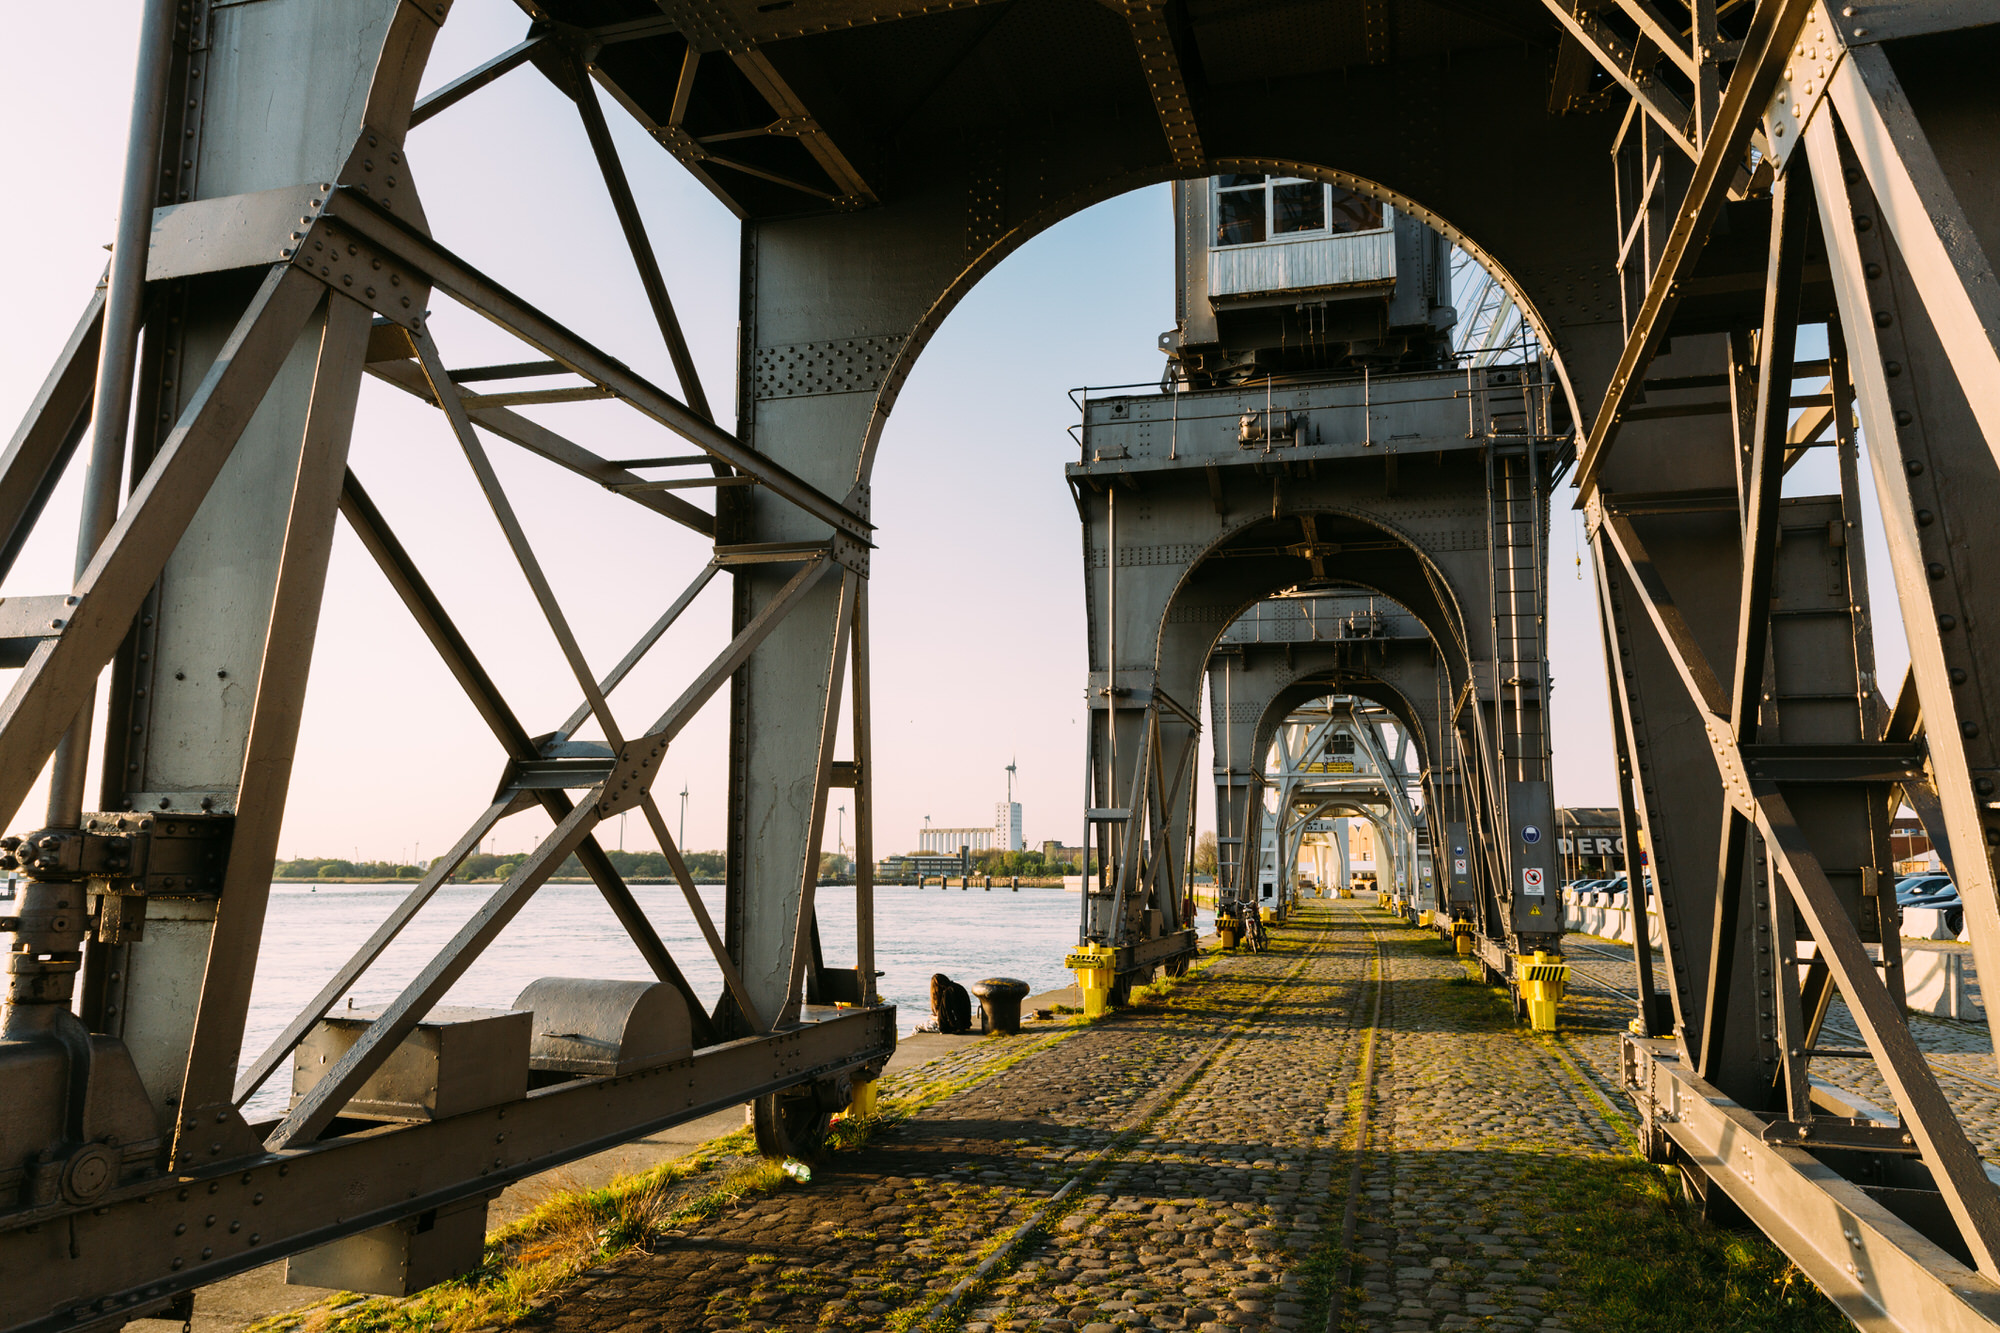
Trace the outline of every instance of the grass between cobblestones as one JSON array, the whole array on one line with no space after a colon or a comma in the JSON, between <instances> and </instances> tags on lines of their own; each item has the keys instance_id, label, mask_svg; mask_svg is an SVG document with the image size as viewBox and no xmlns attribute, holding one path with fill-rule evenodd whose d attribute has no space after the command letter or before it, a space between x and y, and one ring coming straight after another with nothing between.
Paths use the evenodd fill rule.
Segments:
<instances>
[{"instance_id":1,"label":"grass between cobblestones","mask_svg":"<svg viewBox=\"0 0 2000 1333\"><path fill-rule=\"evenodd\" d=\"M1621 1333L1822 1333L1852 1329L1851 1323L1784 1254L1760 1235L1734 1233L1707 1222L1681 1193L1676 1168L1655 1165L1638 1156L1628 1117L1608 1103L1575 1063L1558 1036L1534 1034L1515 1025L1507 991L1479 985L1468 975L1463 986L1452 986L1468 1024L1480 1023L1520 1040L1545 1045L1631 1148L1630 1155L1547 1158L1535 1165L1541 1187L1522 1202L1530 1231L1541 1231L1549 1241L1560 1278L1550 1307L1580 1328Z\"/></svg>"},{"instance_id":2,"label":"grass between cobblestones","mask_svg":"<svg viewBox=\"0 0 2000 1333\"><path fill-rule=\"evenodd\" d=\"M1545 1190L1526 1212L1549 1231L1563 1275L1555 1307L1584 1327L1634 1333L1672 1333L1699 1328L1708 1333L1816 1333L1852 1329L1852 1325L1799 1270L1761 1236L1739 1236L1706 1223L1682 1197L1667 1171L1635 1157L1556 1163L1548 1173Z\"/></svg>"},{"instance_id":3,"label":"grass between cobblestones","mask_svg":"<svg viewBox=\"0 0 2000 1333\"><path fill-rule=\"evenodd\" d=\"M463 1333L511 1324L553 1298L575 1279L631 1250L707 1219L742 1198L784 1190L794 1183L779 1164L756 1157L752 1133L747 1128L713 1139L691 1153L593 1189L557 1192L522 1218L489 1234L481 1268L401 1300L341 1292L323 1301L257 1321L245 1333ZM882 1080L877 1115L836 1120L827 1142L831 1153L863 1148L873 1134L992 1077L1072 1035L1070 1028L1016 1041L1003 1054L987 1055L951 1072L926 1075L924 1068ZM788 1282L810 1281L808 1271L781 1274Z\"/></svg>"},{"instance_id":4,"label":"grass between cobblestones","mask_svg":"<svg viewBox=\"0 0 2000 1333\"><path fill-rule=\"evenodd\" d=\"M1034 1252L1038 1244L1055 1236L1067 1218L1084 1208L1098 1206L1086 1190L1078 1189L1066 1199L1046 1206L1027 1225L984 1246L965 1258L964 1271L974 1274L990 1258L999 1257L991 1269L961 1289L947 1288L950 1298L941 1302L935 1292L923 1293L923 1299L906 1303L887 1317L885 1327L893 1333L948 1333L962 1325L961 1313L1017 1274L1022 1258ZM1099 1017L1071 1019L1073 1026L1094 1025L1118 1016L1157 1015L1170 1009L1191 1012L1223 1012L1230 1007L1195 986L1216 963L1235 955L1218 950L1200 956L1181 977L1163 975L1152 983L1132 989L1126 1007ZM1100 1159L1084 1169L1076 1179L1084 1184L1118 1166L1173 1107L1178 1097L1199 1082L1211 1062L1205 1061L1146 1116L1117 1135Z\"/></svg>"},{"instance_id":5,"label":"grass between cobblestones","mask_svg":"<svg viewBox=\"0 0 2000 1333\"><path fill-rule=\"evenodd\" d=\"M1355 1058L1355 1075L1348 1088L1343 1108L1341 1137L1330 1175L1340 1183L1339 1193L1326 1201L1325 1212L1346 1211L1356 1159L1364 1150L1361 1111L1372 1091L1363 1072L1369 1069L1379 1033L1377 1024L1358 1027L1360 1045ZM1303 1280L1305 1299L1304 1327L1319 1328L1326 1327L1333 1295L1352 1273L1351 1251L1342 1244L1342 1233L1338 1229L1309 1251L1296 1271ZM1388 984L1378 965L1374 970L1374 984L1381 986Z\"/></svg>"},{"instance_id":6,"label":"grass between cobblestones","mask_svg":"<svg viewBox=\"0 0 2000 1333\"><path fill-rule=\"evenodd\" d=\"M1378 1029L1357 999L1340 1072L1323 1089L1335 1142L1321 1141L1323 1238L1311 1250L1276 1259L1298 1303L1277 1327L1324 1328L1331 1297L1343 1294L1343 1331L1388 1325L1365 1308L1363 1238L1343 1247L1338 1222L1355 1168L1378 1174L1400 1148L1392 1126L1402 1104L1393 1079L1371 1088L1360 1074L1372 1049L1386 1078L1436 1021L1480 1041L1517 1043L1558 1082L1547 1095L1566 1098L1565 1077L1583 1093L1571 1116L1600 1116L1616 1133L1527 1145L1489 1130L1438 1148L1449 1172L1463 1172L1434 1207L1466 1191L1501 1189L1517 1228L1535 1243L1512 1280L1549 1293L1539 1313L1550 1330L1656 1333L1698 1328L1704 1333L1817 1333L1851 1326L1771 1244L1714 1228L1681 1198L1674 1174L1638 1158L1628 1117L1582 1069L1604 1029L1557 1037L1518 1028L1506 995L1463 975L1431 982L1440 1002L1398 1027L1389 960L1450 956L1449 946L1391 931L1382 941L1380 985L1389 986ZM754 1232L757 1248L708 1300L709 1328L771 1318L758 1296L781 1294L848 1326L838 1309L874 1311L864 1326L894 1333L932 1333L994 1318L979 1307L1070 1278L1049 1268L1057 1242L1115 1249L1136 1240L1065 1238L1083 1224L1144 1223L1106 1208L1099 1176L1114 1182L1158 1147L1151 1136L1182 1094L1203 1078L1208 1062L1188 1072L1088 1163L1069 1157L1088 1182L1038 1216L1015 1182L999 1186L997 1176L920 1178L926 1204L903 1225L904 1254L876 1262L881 1222L842 1223L828 1238L862 1256L825 1274L810 1245L776 1245ZM771 1198L793 1184L774 1164L757 1160L747 1130L712 1141L692 1154L598 1189L563 1192L490 1238L481 1270L403 1301L342 1295L253 1326L249 1333L485 1333L524 1318L578 1285L585 1296L604 1289L605 1264L633 1251L675 1255L674 1241L722 1213L721 1228L804 1203ZM992 1046L968 1046L940 1063L883 1081L880 1115L835 1125L834 1151L859 1150L876 1134L1096 1025L1079 1018L1062 1028ZM1230 1010L1215 988L1193 985L1221 956L1209 956L1183 977L1135 990L1124 1013L1140 1018ZM1421 1148L1383 1184L1375 1175L1357 1197L1362 1221L1386 1223L1400 1170L1440 1170ZM610 1305L566 1316L562 1328L614 1327L624 1317ZM1233 1294L1267 1300L1266 1287L1243 1283L1281 1271L1253 1263ZM1382 1098L1372 1132L1360 1133L1360 1111L1370 1095ZM1019 1152L1061 1161L1066 1152L1017 1139ZM1460 1250L1438 1250L1441 1273L1457 1274ZM1117 1028L1070 1049L1089 1057Z\"/></svg>"}]
</instances>

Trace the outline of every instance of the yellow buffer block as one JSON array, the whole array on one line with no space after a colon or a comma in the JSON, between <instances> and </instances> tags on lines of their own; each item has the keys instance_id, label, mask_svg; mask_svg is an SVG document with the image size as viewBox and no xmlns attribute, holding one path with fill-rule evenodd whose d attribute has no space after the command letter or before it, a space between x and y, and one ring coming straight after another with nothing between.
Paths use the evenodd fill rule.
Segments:
<instances>
[{"instance_id":1,"label":"yellow buffer block","mask_svg":"<svg viewBox=\"0 0 2000 1333\"><path fill-rule=\"evenodd\" d=\"M1074 971L1084 1000L1083 1010L1086 1017L1100 1017L1110 1009L1109 995L1113 984L1115 952L1110 946L1085 944L1066 955L1065 966Z\"/></svg>"},{"instance_id":2,"label":"yellow buffer block","mask_svg":"<svg viewBox=\"0 0 2000 1333\"><path fill-rule=\"evenodd\" d=\"M1465 921L1458 921L1451 925L1457 956L1468 957L1473 953L1473 924Z\"/></svg>"},{"instance_id":3,"label":"yellow buffer block","mask_svg":"<svg viewBox=\"0 0 2000 1333\"><path fill-rule=\"evenodd\" d=\"M1274 909L1270 908L1260 908L1260 920L1266 924L1273 923L1276 919L1276 913Z\"/></svg>"},{"instance_id":4,"label":"yellow buffer block","mask_svg":"<svg viewBox=\"0 0 2000 1333\"><path fill-rule=\"evenodd\" d=\"M1425 929L1431 928L1433 923L1433 913L1429 910L1424 910L1419 913L1419 927Z\"/></svg>"},{"instance_id":5,"label":"yellow buffer block","mask_svg":"<svg viewBox=\"0 0 2000 1333\"><path fill-rule=\"evenodd\" d=\"M872 1080L858 1080L853 1084L850 1104L847 1109L850 1116L861 1117L871 1117L877 1114L877 1081Z\"/></svg>"},{"instance_id":6,"label":"yellow buffer block","mask_svg":"<svg viewBox=\"0 0 2000 1333\"><path fill-rule=\"evenodd\" d=\"M1527 1006L1532 1030L1550 1032L1557 1030L1558 1004L1565 994L1569 969L1567 963L1538 949L1533 956L1517 955L1515 961L1522 996Z\"/></svg>"}]
</instances>

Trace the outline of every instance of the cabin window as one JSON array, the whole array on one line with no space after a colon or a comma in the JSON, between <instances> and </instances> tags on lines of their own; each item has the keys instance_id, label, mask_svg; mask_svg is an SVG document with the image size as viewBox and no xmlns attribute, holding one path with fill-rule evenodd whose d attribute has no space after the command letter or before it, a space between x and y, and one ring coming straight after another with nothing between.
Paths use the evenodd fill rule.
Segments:
<instances>
[{"instance_id":1,"label":"cabin window","mask_svg":"<svg viewBox=\"0 0 2000 1333\"><path fill-rule=\"evenodd\" d=\"M1272 185L1272 230L1275 235L1324 230L1326 225L1325 186L1317 182L1292 182Z\"/></svg>"},{"instance_id":2,"label":"cabin window","mask_svg":"<svg viewBox=\"0 0 2000 1333\"><path fill-rule=\"evenodd\" d=\"M1261 175L1227 175L1217 178L1216 213L1217 224L1216 245L1223 246L1261 242L1267 238L1266 211L1267 178Z\"/></svg>"},{"instance_id":3,"label":"cabin window","mask_svg":"<svg viewBox=\"0 0 2000 1333\"><path fill-rule=\"evenodd\" d=\"M1347 233L1378 230L1384 226L1384 207L1381 202L1332 186L1328 186L1332 220L1330 231L1337 233Z\"/></svg>"},{"instance_id":4,"label":"cabin window","mask_svg":"<svg viewBox=\"0 0 2000 1333\"><path fill-rule=\"evenodd\" d=\"M1385 227L1386 210L1380 202L1332 185L1314 181L1249 174L1234 174L1215 177L1215 233L1213 245L1217 248L1251 244L1277 239L1294 240L1380 230Z\"/></svg>"}]
</instances>

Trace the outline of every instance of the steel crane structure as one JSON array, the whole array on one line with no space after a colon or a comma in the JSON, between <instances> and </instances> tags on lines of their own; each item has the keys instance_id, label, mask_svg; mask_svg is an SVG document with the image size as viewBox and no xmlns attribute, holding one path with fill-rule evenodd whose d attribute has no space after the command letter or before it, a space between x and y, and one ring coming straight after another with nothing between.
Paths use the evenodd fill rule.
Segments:
<instances>
[{"instance_id":1,"label":"steel crane structure","mask_svg":"<svg viewBox=\"0 0 2000 1333\"><path fill-rule=\"evenodd\" d=\"M1267 799L1256 886L1258 906L1282 913L1295 893L1307 835L1335 836L1343 856L1347 851L1347 833L1328 826L1354 816L1366 820L1375 834L1377 886L1413 910L1436 907L1423 891L1428 883L1419 831L1424 828L1421 809L1409 797L1423 779L1407 765L1414 752L1409 734L1399 729L1387 709L1350 696L1328 695L1293 710L1278 727L1264 768Z\"/></svg>"},{"instance_id":2,"label":"steel crane structure","mask_svg":"<svg viewBox=\"0 0 2000 1333\"><path fill-rule=\"evenodd\" d=\"M796 1145L894 1041L872 987L866 589L874 451L901 384L956 301L1023 241L1101 198L1151 182L1314 181L1386 208L1469 254L1513 300L1541 355L1521 368L1424 362L1449 329L1450 301L1397 307L1369 332L1305 300L1257 306L1282 355L1234 344L1195 300L1166 342L1182 370L1170 394L1089 399L1076 483L1092 587L1092 810L1110 871L1083 924L1142 968L1172 957L1200 685L1213 635L1259 599L1322 578L1378 589L1427 622L1472 742L1464 768L1490 946L1530 943L1525 886L1547 862L1546 730L1538 536L1555 476L1572 467L1596 562L1628 847L1645 831L1667 936L1664 1027L1626 1044L1626 1078L1656 1156L1679 1162L1716 1209L1747 1212L1839 1304L1871 1327L1987 1328L2000 1321L2000 1198L1903 1022L1886 826L1907 799L1951 847L1981 970L2000 976L1999 658L1983 641L2000 467L2000 209L1989 187L2000 7L1987 0L1240 0L524 0L522 41L417 99L446 0L148 0L118 233L109 268L0 461L0 563L11 563L77 453L89 470L72 584L0 604L10 681L0 712L0 805L13 815L53 757L50 803L23 847L0 1075L0 1324L10 1330L106 1326L268 1259L398 1228L414 1271L449 1272L502 1184L677 1118L756 1096L767 1146ZM249 1074L268 1079L302 1042L341 1042L277 1123L246 1122L238 1052L333 527L352 526L496 735L497 789L445 866L517 808L546 811L555 831L391 1006L340 1036L309 1007ZM462 259L425 223L423 124L503 77L545 77L576 105L677 372L677 393L653 384ZM364 376L433 404L470 465L575 677L582 705L531 730L495 685L345 459ZM442 1106L412 1106L378 1081L457 974L574 852L660 979L634 999L659 1040L594 1066L564 1063L548 1029L430 1023L425 1040L504 1052L478 1064L514 1073ZM658 635L609 668L587 660L487 451L529 451L715 544L692 581L646 567L667 624L718 573L735 599L732 636L682 694L621 722L607 699ZM635 808L671 848L650 775L694 710L727 694L728 910L705 930L725 993L697 996L597 847L595 826ZM605 123L608 99L743 220L735 426L717 424ZM826 964L811 903L828 790L853 787L862 882L852 968ZM610 399L684 452L614 459L513 410L569 397ZM1876 682L1861 524L1883 525L1913 663L1905 682ZM521 362L455 366L429 326L443 300L473 309L525 346ZM1896 1102L1889 1123L1834 1105L1809 1074L1814 1058L1872 1060ZM1416 231L1384 228L1413 301L1446 259ZM1837 460L1837 495L1784 495L1787 468L1820 447ZM1278 402L1270 381L1339 343L1342 373ZM1834 993L1850 1005L1866 1055L1818 1047L1818 1023ZM1208 193L1182 189L1183 262L1199 264ZM1824 362L1799 357L1798 328L1827 326ZM1176 408L1206 396L1212 431L1191 430ZM93 697L109 668L106 731L92 735ZM834 749L850 702L855 751Z\"/></svg>"},{"instance_id":3,"label":"steel crane structure","mask_svg":"<svg viewBox=\"0 0 2000 1333\"><path fill-rule=\"evenodd\" d=\"M1462 844L1468 836L1462 734L1452 719L1453 689L1444 658L1416 615L1381 595L1360 591L1300 592L1258 603L1229 625L1209 656L1207 680L1211 719L1217 825L1219 897L1264 902L1262 876L1240 872L1240 848L1252 848L1247 865L1290 866L1274 839L1265 793L1288 780L1284 761L1273 771L1272 757L1298 711L1332 696L1359 701L1395 723L1395 767L1417 791L1417 801L1401 800L1411 816L1407 836L1434 847L1453 829ZM1469 921L1478 914L1468 873L1459 911ZM1328 762L1328 757L1312 756L1300 762ZM1298 744L1289 744L1284 753L1303 752Z\"/></svg>"},{"instance_id":4,"label":"steel crane structure","mask_svg":"<svg viewBox=\"0 0 2000 1333\"><path fill-rule=\"evenodd\" d=\"M1288 709L1246 696L1244 721L1265 729L1239 748L1230 660L1239 657L1253 695L1290 682L1251 671L1247 655L1266 629L1326 667L1344 661L1335 641L1386 626L1386 618L1314 599L1335 590L1364 589L1439 668L1409 690L1401 714L1429 713L1428 744L1467 757L1453 772L1474 855L1467 857L1488 969L1506 978L1513 958L1557 946L1552 828L1543 609L1548 496L1564 459L1553 381L1543 364L1462 366L1452 350L1450 245L1414 211L1317 178L1264 170L1175 185L1177 326L1159 340L1170 364L1163 387L1081 390L1080 458L1067 468L1083 523L1092 702L1090 826L1097 830L1100 876L1084 896L1084 941L1113 949L1120 988L1188 955L1184 886L1203 681L1217 697L1218 749L1233 789L1219 793L1226 886L1242 880L1233 858L1256 849L1250 789Z\"/></svg>"}]
</instances>

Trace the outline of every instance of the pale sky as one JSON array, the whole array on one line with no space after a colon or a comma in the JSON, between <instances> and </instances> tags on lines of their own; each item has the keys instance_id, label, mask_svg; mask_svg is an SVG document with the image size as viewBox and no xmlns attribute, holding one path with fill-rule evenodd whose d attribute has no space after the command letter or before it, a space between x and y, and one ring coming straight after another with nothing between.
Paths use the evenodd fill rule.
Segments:
<instances>
[{"instance_id":1,"label":"pale sky","mask_svg":"<svg viewBox=\"0 0 2000 1333\"><path fill-rule=\"evenodd\" d=\"M879 549L872 565L878 852L912 849L926 814L940 825L990 825L1013 756L1028 843L1080 837L1084 675L1082 575L1077 519L1061 468L1073 456L1071 386L1156 380L1162 368L1154 339L1173 323L1171 220L1164 186L1107 202L1031 241L969 295L925 353L890 419L874 480ZM499 750L344 525L333 560L282 854L397 858L442 851L491 797ZM675 383L573 108L526 67L412 133L407 151L438 239L663 386ZM89 294L113 231L136 34L137 1L72 0L13 11L0 106L17 127L10 174L22 184L0 227L10 265L10 319L0 322L0 419L11 433ZM351 462L532 732L554 728L578 701L572 681L440 415L372 380L365 382ZM487 443L594 667L605 670L694 574L706 552L696 536L490 438ZM611 105L606 109L712 400L728 425L735 342L738 229L733 218ZM1549 542L1557 802L1600 806L1615 802L1593 589L1574 563L1581 530L1566 490L1556 502ZM612 701L629 731L655 717L726 639L726 580L718 580ZM698 849L722 845L726 693L674 745L660 790L688 789L686 843ZM525 20L508 0L458 0L424 82L436 86L518 40ZM525 409L609 457L678 451L671 437L612 404ZM81 461L0 596L67 588ZM438 298L433 325L448 365L525 358L487 325ZM528 847L547 826L523 815L503 826L498 849ZM43 60L37 53L67 48L87 30L95 63ZM15 831L40 823L39 792L14 822ZM635 818L625 845L652 846ZM1212 789L1203 783L1201 827L1209 829Z\"/></svg>"}]
</instances>

